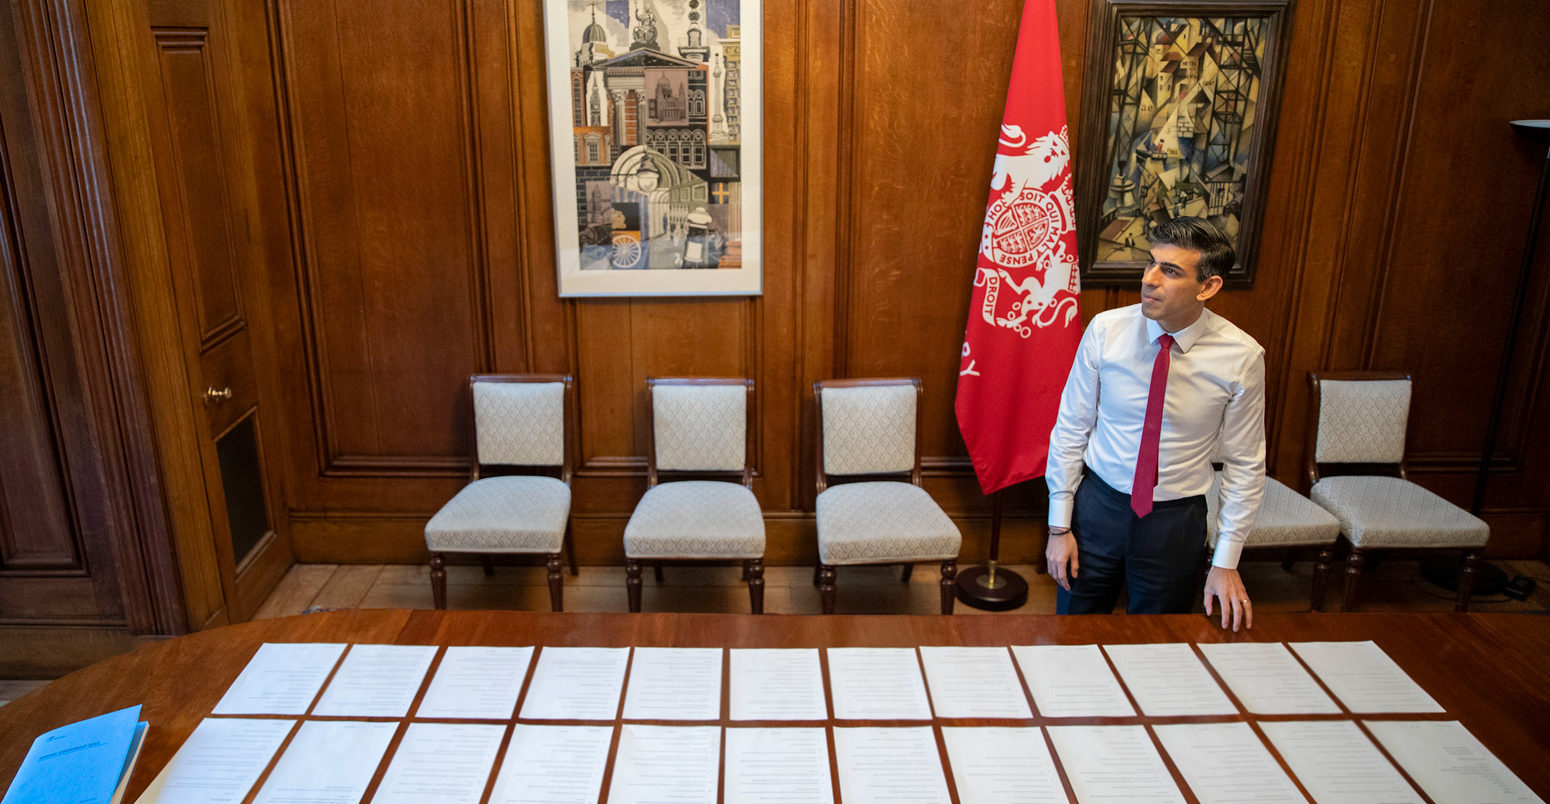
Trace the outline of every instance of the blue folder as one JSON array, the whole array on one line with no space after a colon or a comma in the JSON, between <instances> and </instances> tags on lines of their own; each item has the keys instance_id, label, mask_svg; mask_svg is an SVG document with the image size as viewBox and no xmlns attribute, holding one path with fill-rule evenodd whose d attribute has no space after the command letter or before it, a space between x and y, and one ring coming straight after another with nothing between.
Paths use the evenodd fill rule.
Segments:
<instances>
[{"instance_id":1,"label":"blue folder","mask_svg":"<svg viewBox=\"0 0 1550 804\"><path fill-rule=\"evenodd\" d=\"M141 707L137 705L58 728L36 738L0 804L111 804L121 798L148 725L138 719Z\"/></svg>"}]
</instances>

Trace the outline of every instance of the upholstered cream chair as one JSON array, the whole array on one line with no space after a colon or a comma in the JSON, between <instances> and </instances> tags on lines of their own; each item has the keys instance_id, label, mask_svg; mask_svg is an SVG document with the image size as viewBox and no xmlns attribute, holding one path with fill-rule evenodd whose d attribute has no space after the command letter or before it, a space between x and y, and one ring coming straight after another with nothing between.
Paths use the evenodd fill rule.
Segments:
<instances>
[{"instance_id":1,"label":"upholstered cream chair","mask_svg":"<svg viewBox=\"0 0 1550 804\"><path fill-rule=\"evenodd\" d=\"M1244 550L1282 551L1287 555L1282 566L1289 570L1297 552L1310 549L1317 552L1309 604L1317 611L1321 606L1335 549L1340 533L1340 522L1325 509L1273 478L1267 477L1261 504L1253 525L1247 535ZM1214 475L1212 488L1207 495L1207 516L1208 544L1214 551L1219 535L1219 515L1222 478L1218 470Z\"/></svg>"},{"instance_id":2,"label":"upholstered cream chair","mask_svg":"<svg viewBox=\"0 0 1550 804\"><path fill-rule=\"evenodd\" d=\"M1475 566L1490 533L1485 522L1407 479L1405 443L1412 384L1408 374L1389 372L1310 372L1311 398L1305 462L1312 500L1330 511L1340 521L1342 534L1350 544L1342 610L1354 609L1358 582L1370 551L1414 548L1459 550L1462 558L1455 609L1466 611L1473 591ZM1335 468L1350 474L1327 476Z\"/></svg>"},{"instance_id":3,"label":"upholstered cream chair","mask_svg":"<svg viewBox=\"0 0 1550 804\"><path fill-rule=\"evenodd\" d=\"M918 413L922 387L919 378L832 380L814 383L818 419L816 520L819 557L816 574L824 613L834 613L837 565L904 564L903 580L908 581L914 562L941 561L941 613L952 614L956 560L962 542L959 530L921 485ZM830 486L832 478L846 478L856 481Z\"/></svg>"},{"instance_id":4,"label":"upholstered cream chair","mask_svg":"<svg viewBox=\"0 0 1550 804\"><path fill-rule=\"evenodd\" d=\"M765 531L761 506L752 491L753 382L746 379L680 378L647 378L648 426L651 435L648 462L648 489L633 511L624 533L629 611L641 611L641 563L653 564L657 580L662 581L662 563L740 561L748 586L752 613L763 612ZM687 479L659 482L664 472L683 477L736 476L738 480Z\"/></svg>"},{"instance_id":5,"label":"upholstered cream chair","mask_svg":"<svg viewBox=\"0 0 1550 804\"><path fill-rule=\"evenodd\" d=\"M471 481L430 519L425 528L434 605L438 609L446 608L445 554L452 553L480 554L486 575L493 573L492 554L533 554L545 556L552 611L562 611L561 551L568 551L572 576L577 570L569 522L572 465L568 445L574 405L572 377L557 375L477 375L470 377L469 396L472 412Z\"/></svg>"}]
</instances>

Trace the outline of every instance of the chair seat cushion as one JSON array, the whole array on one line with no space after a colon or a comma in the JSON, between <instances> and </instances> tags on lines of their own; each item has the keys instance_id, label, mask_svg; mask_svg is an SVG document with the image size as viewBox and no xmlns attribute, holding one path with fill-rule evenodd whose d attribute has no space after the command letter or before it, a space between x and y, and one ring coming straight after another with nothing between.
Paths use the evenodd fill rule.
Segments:
<instances>
[{"instance_id":1,"label":"chair seat cushion","mask_svg":"<svg viewBox=\"0 0 1550 804\"><path fill-rule=\"evenodd\" d=\"M570 508L571 495L569 485L555 478L540 476L501 476L479 479L466 486L434 515L424 528L428 550L435 552L530 553L552 554L560 552Z\"/></svg>"},{"instance_id":2,"label":"chair seat cushion","mask_svg":"<svg viewBox=\"0 0 1550 804\"><path fill-rule=\"evenodd\" d=\"M817 533L820 563L840 565L956 559L961 545L961 533L926 491L910 483L881 481L851 483L830 487L818 495L816 505Z\"/></svg>"},{"instance_id":3,"label":"chair seat cushion","mask_svg":"<svg viewBox=\"0 0 1550 804\"><path fill-rule=\"evenodd\" d=\"M625 555L635 559L745 559L762 558L765 550L765 531L761 507L752 491L738 483L699 480L663 483L648 490L637 505L624 531Z\"/></svg>"},{"instance_id":4,"label":"chair seat cushion","mask_svg":"<svg viewBox=\"0 0 1550 804\"><path fill-rule=\"evenodd\" d=\"M1340 522L1327 510L1273 478L1267 477L1261 506L1245 541L1245 547L1303 546L1332 544L1339 538ZM1212 489L1208 496L1208 542L1213 548L1217 542L1219 525L1217 520L1219 509L1221 473L1217 472Z\"/></svg>"},{"instance_id":5,"label":"chair seat cushion","mask_svg":"<svg viewBox=\"0 0 1550 804\"><path fill-rule=\"evenodd\" d=\"M1322 479L1310 489L1312 499L1335 515L1348 539L1356 548L1378 548L1479 547L1486 544L1489 534L1488 524L1439 496L1411 482L1397 478L1366 476L1336 476Z\"/></svg>"}]
</instances>

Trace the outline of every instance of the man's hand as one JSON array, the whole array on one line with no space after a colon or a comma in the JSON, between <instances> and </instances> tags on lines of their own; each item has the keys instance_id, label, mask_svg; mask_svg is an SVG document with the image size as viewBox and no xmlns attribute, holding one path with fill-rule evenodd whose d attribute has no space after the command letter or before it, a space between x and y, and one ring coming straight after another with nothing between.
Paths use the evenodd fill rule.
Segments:
<instances>
[{"instance_id":1,"label":"man's hand","mask_svg":"<svg viewBox=\"0 0 1550 804\"><path fill-rule=\"evenodd\" d=\"M1047 542L1046 556L1048 572L1061 588L1070 591L1070 580L1078 576L1078 547L1075 535L1068 529L1051 528Z\"/></svg>"},{"instance_id":2,"label":"man's hand","mask_svg":"<svg viewBox=\"0 0 1550 804\"><path fill-rule=\"evenodd\" d=\"M1232 631L1239 631L1240 624L1246 629L1252 628L1252 614L1249 598L1238 571L1213 565L1210 569L1204 588L1204 603L1205 611L1208 616L1213 614L1213 597L1219 601L1221 613L1221 626L1227 629L1230 615Z\"/></svg>"}]
</instances>

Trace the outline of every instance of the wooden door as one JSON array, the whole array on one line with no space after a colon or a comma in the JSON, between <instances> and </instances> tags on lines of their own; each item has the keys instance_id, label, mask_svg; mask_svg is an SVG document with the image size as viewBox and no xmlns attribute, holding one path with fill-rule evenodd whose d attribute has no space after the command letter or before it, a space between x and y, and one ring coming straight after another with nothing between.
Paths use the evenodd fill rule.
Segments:
<instances>
[{"instance_id":1,"label":"wooden door","mask_svg":"<svg viewBox=\"0 0 1550 804\"><path fill-rule=\"evenodd\" d=\"M0 627L54 624L118 624L125 616L105 525L106 492L96 473L96 453L84 398L86 341L72 319L72 280L58 244L66 240L57 218L51 215L48 178L43 157L43 116L28 99L30 76L24 50L31 44L9 7L0 11L0 106Z\"/></svg>"},{"instance_id":2,"label":"wooden door","mask_svg":"<svg viewBox=\"0 0 1550 804\"><path fill-rule=\"evenodd\" d=\"M176 297L176 323L183 348L188 393L192 395L215 556L226 607L207 624L248 620L294 561L285 510L271 465L272 396L264 381L259 358L265 343L266 304L260 282L262 254L248 128L244 120L242 89L222 0L148 0L146 36L155 50L142 80L171 281Z\"/></svg>"}]
</instances>

